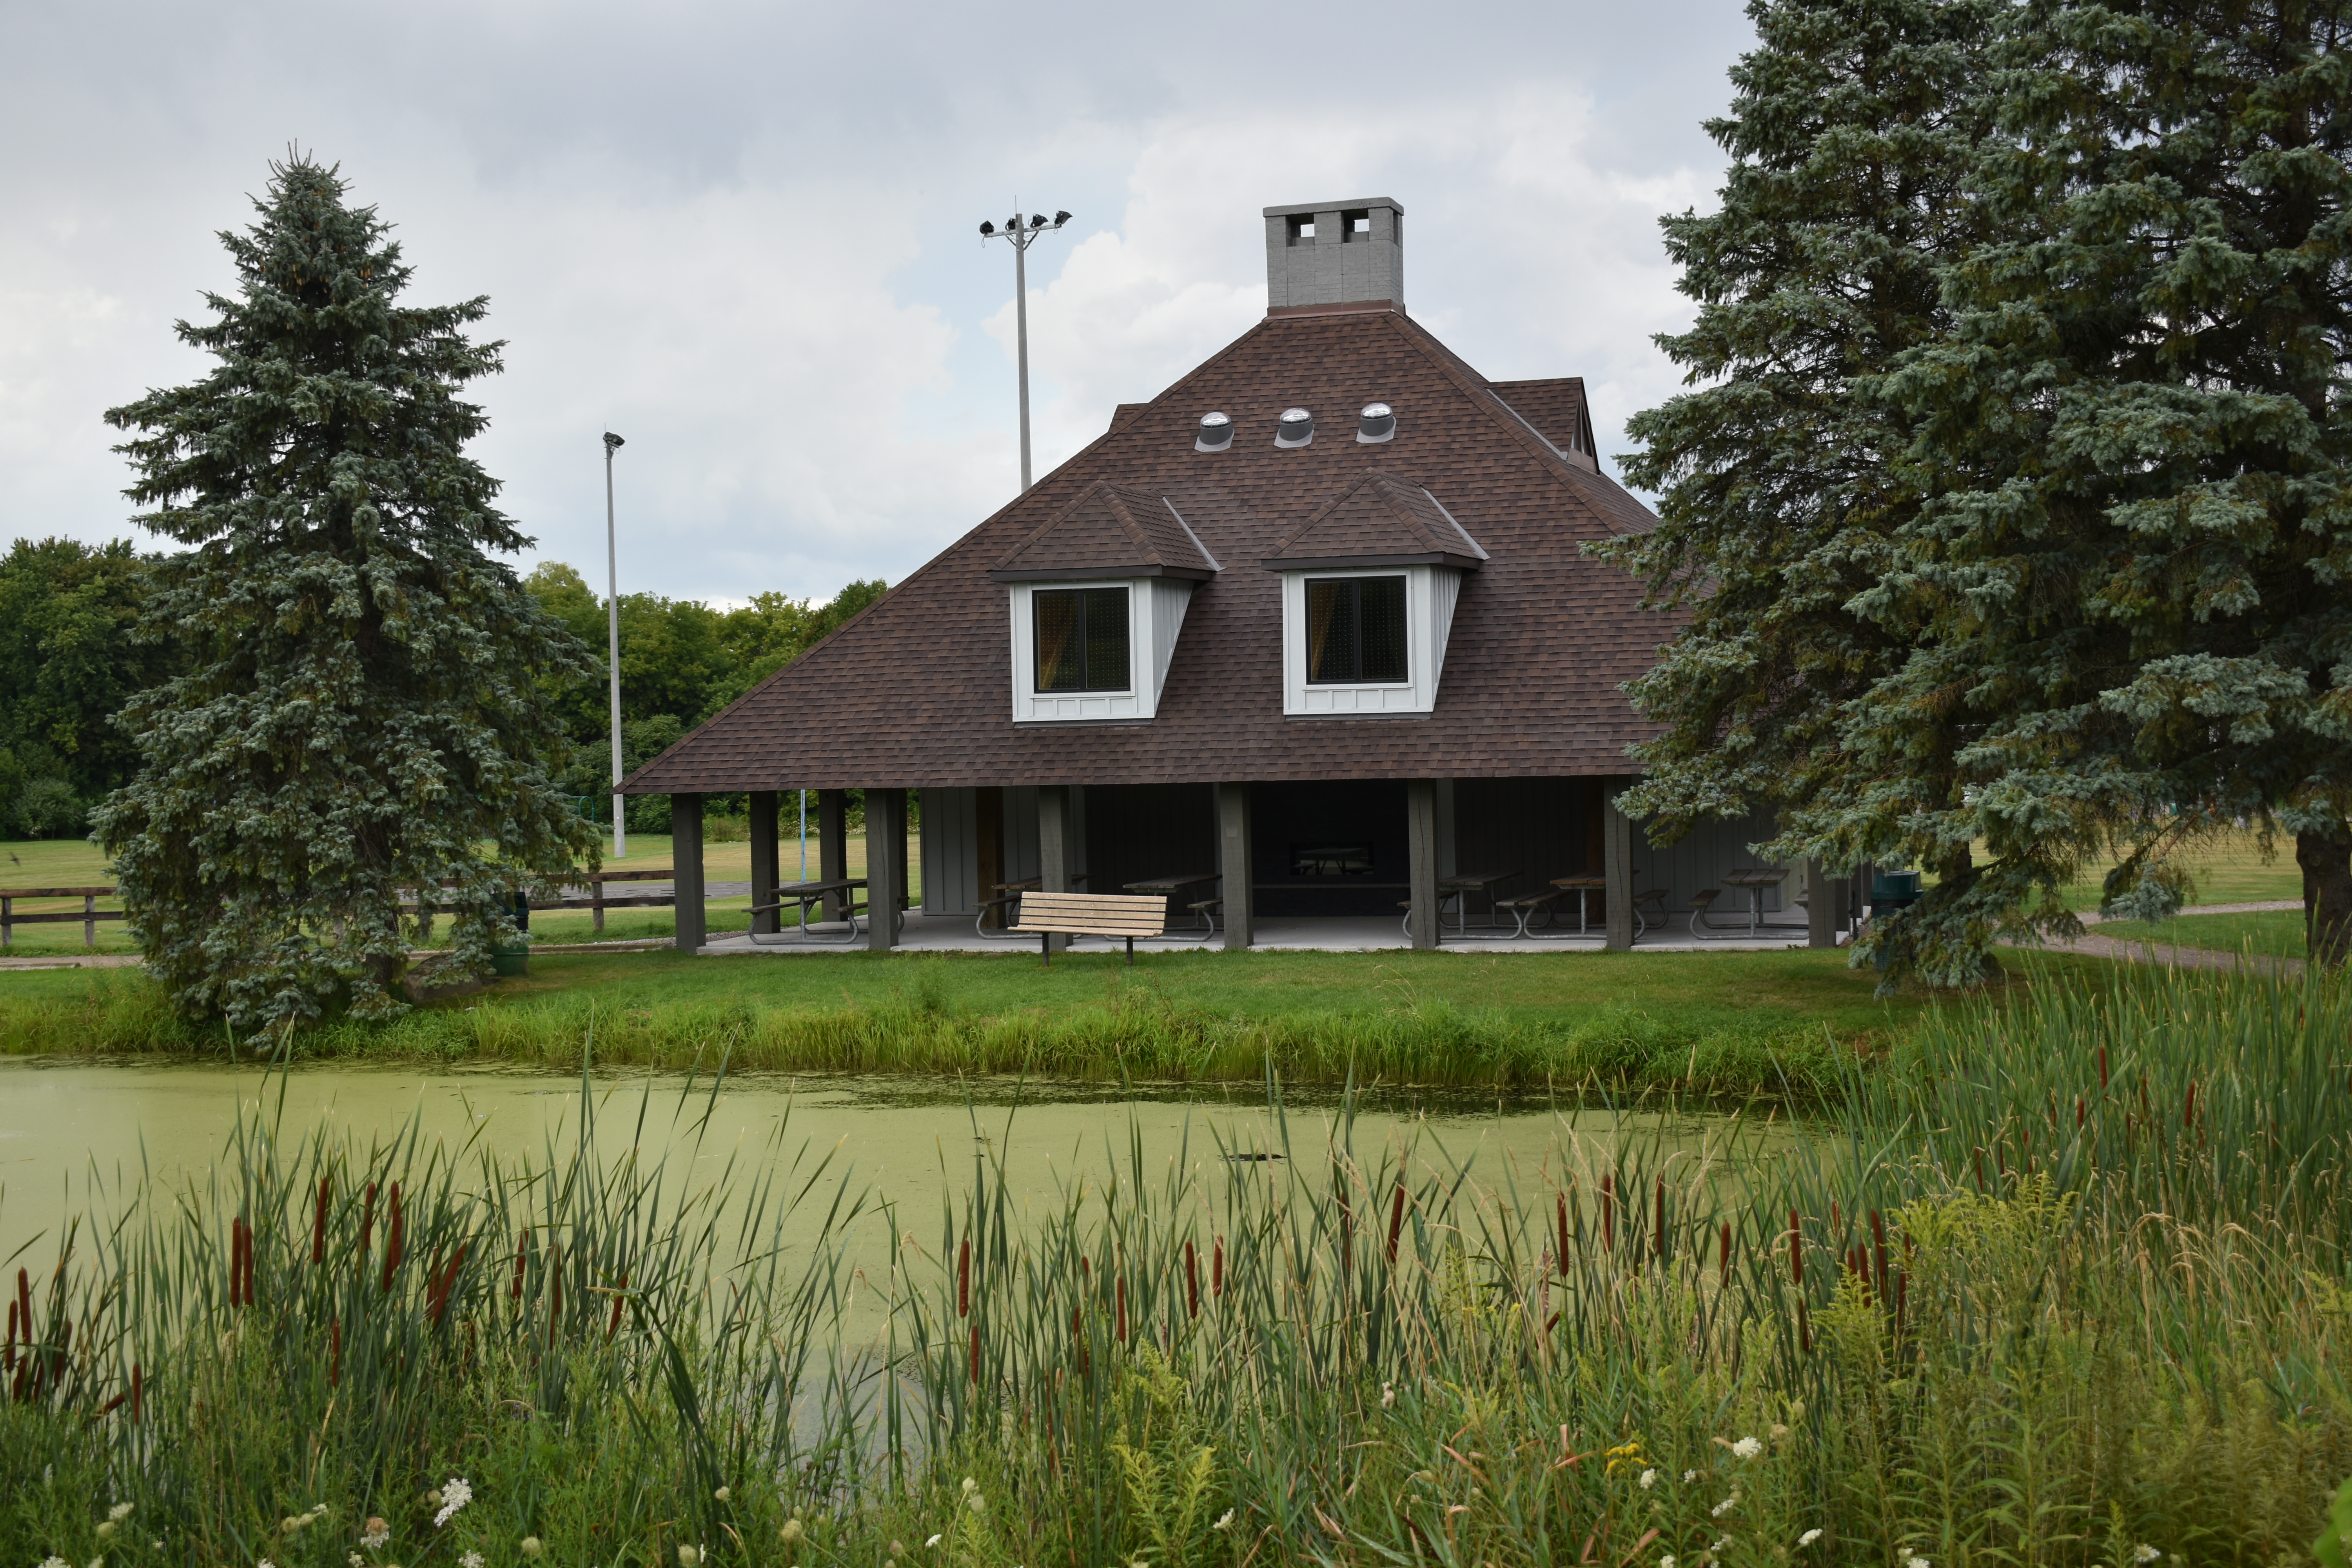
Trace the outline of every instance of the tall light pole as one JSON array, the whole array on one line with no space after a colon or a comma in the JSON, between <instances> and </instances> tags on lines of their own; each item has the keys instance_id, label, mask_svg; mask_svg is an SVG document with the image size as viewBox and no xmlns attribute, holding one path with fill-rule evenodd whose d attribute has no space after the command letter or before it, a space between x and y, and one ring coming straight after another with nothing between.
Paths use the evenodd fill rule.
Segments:
<instances>
[{"instance_id":1,"label":"tall light pole","mask_svg":"<svg viewBox=\"0 0 2352 1568\"><path fill-rule=\"evenodd\" d=\"M1026 329L1025 252L1043 233L1053 232L1066 225L1072 215L1059 210L1050 221L1039 214L1024 218L1017 211L1002 228L986 220L979 226L984 242L989 238L1004 238L1013 247L1016 261L1016 325L1020 415L1021 486L1024 493L1032 483L1029 386Z\"/></svg>"},{"instance_id":2,"label":"tall light pole","mask_svg":"<svg viewBox=\"0 0 2352 1568\"><path fill-rule=\"evenodd\" d=\"M617 555L614 520L613 456L625 441L609 430L602 435L606 464L608 527L608 663L610 680L611 761L613 786L614 859L626 858L625 824L623 796L619 791L623 767L622 718L617 605Z\"/></svg>"}]
</instances>

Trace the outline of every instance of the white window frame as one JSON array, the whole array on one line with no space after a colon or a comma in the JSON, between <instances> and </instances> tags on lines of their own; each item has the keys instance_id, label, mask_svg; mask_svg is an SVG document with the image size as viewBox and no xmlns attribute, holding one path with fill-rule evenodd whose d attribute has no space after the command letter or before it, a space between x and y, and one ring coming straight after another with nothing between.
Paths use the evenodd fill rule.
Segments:
<instances>
[{"instance_id":1,"label":"white window frame","mask_svg":"<svg viewBox=\"0 0 2352 1568\"><path fill-rule=\"evenodd\" d=\"M1017 723L1141 721L1153 718L1193 584L1188 580L1149 577L1023 582L1007 584L1011 635L1013 719ZM1124 689L1045 693L1035 689L1034 593L1121 587L1129 592L1129 668Z\"/></svg>"},{"instance_id":2,"label":"white window frame","mask_svg":"<svg viewBox=\"0 0 2352 1568\"><path fill-rule=\"evenodd\" d=\"M1310 718L1430 712L1433 710L1461 573L1454 569L1423 564L1294 571L1282 573L1284 705L1285 717ZM1400 576L1406 581L1407 679L1401 682L1368 682L1339 685L1311 683L1307 680L1306 586L1309 581L1354 580Z\"/></svg>"}]
</instances>

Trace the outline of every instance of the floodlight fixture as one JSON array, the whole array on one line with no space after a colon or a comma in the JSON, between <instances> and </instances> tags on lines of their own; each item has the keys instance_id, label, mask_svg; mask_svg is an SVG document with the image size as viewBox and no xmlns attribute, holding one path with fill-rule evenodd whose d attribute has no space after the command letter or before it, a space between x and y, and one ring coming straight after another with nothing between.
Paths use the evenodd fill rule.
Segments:
<instances>
[{"instance_id":1,"label":"floodlight fixture","mask_svg":"<svg viewBox=\"0 0 2352 1568\"><path fill-rule=\"evenodd\" d=\"M1010 243L1015 254L1016 332L1020 425L1021 488L1025 492L1032 485L1032 457L1026 314L1025 251L1040 234L1058 229L1069 221L1071 214L1058 210L1051 223L1042 215L1023 216L1018 207L1001 230L985 221L980 226L982 238L1003 238Z\"/></svg>"}]
</instances>

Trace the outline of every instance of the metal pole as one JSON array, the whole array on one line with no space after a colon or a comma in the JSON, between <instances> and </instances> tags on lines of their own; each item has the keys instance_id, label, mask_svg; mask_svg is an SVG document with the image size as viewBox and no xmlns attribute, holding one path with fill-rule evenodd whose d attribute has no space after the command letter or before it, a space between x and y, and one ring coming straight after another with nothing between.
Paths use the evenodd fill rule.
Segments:
<instances>
[{"instance_id":1,"label":"metal pole","mask_svg":"<svg viewBox=\"0 0 2352 1568\"><path fill-rule=\"evenodd\" d=\"M614 453L624 443L622 438L607 431L604 437L607 472L608 547L608 658L610 692L612 797L614 860L626 858L626 845L624 798L618 788L623 773L622 713L617 608L617 559L613 465Z\"/></svg>"},{"instance_id":2,"label":"metal pole","mask_svg":"<svg viewBox=\"0 0 2352 1568\"><path fill-rule=\"evenodd\" d=\"M807 879L806 802L806 789L803 788L797 791L799 812L800 881L805 885Z\"/></svg>"},{"instance_id":3,"label":"metal pole","mask_svg":"<svg viewBox=\"0 0 2352 1568\"><path fill-rule=\"evenodd\" d=\"M1016 258L1016 310L1021 458L1021 484L1024 492L1032 486L1029 377L1026 331L1025 251L1030 241L1030 232L1024 231L1012 237Z\"/></svg>"}]
</instances>

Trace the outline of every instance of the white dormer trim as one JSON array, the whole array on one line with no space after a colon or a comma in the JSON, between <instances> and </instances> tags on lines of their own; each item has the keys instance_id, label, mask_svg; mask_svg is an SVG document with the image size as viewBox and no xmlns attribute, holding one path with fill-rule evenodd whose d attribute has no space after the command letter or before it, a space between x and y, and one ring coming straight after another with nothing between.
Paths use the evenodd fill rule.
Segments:
<instances>
[{"instance_id":1,"label":"white dormer trim","mask_svg":"<svg viewBox=\"0 0 2352 1568\"><path fill-rule=\"evenodd\" d=\"M1012 642L1013 720L1017 723L1144 721L1154 718L1195 582L1156 576L1008 584ZM1034 616L1032 597L1035 591L1119 587L1129 590L1129 679L1126 690L1042 693L1035 690Z\"/></svg>"},{"instance_id":2,"label":"white dormer trim","mask_svg":"<svg viewBox=\"0 0 2352 1568\"><path fill-rule=\"evenodd\" d=\"M1335 717L1433 712L1463 573L1451 567L1412 563L1404 566L1282 572L1284 704L1285 717ZM1310 580L1403 577L1406 582L1408 679L1402 682L1336 686L1307 683L1306 586Z\"/></svg>"}]
</instances>

